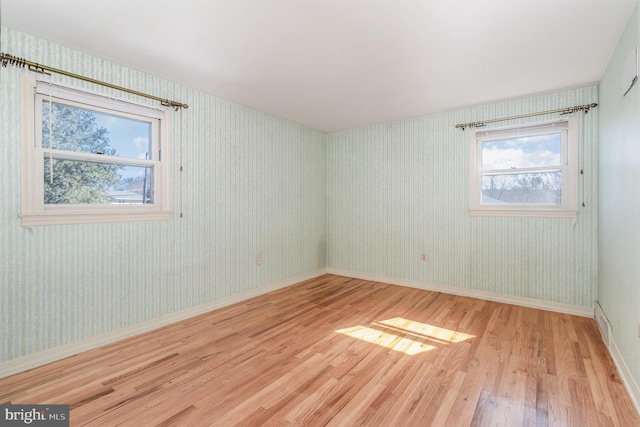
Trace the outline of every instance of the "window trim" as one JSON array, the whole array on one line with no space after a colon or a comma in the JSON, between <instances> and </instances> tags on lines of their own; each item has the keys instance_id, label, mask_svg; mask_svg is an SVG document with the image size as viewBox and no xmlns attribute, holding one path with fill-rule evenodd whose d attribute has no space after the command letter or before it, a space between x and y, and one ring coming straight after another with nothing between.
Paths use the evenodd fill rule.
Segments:
<instances>
[{"instance_id":1,"label":"window trim","mask_svg":"<svg viewBox=\"0 0 640 427\"><path fill-rule=\"evenodd\" d=\"M474 130L469 136L469 216L531 217L545 217L576 218L578 211L578 123L577 117L570 117L556 120L482 130ZM559 168L562 174L562 205L536 204L482 204L482 144L485 140L510 137L543 134L546 129L551 133L553 124L566 123L566 151L563 143L562 164Z\"/></svg>"},{"instance_id":2,"label":"window trim","mask_svg":"<svg viewBox=\"0 0 640 427\"><path fill-rule=\"evenodd\" d=\"M103 95L58 85L51 85L47 82L38 81L32 76L22 74L20 78L21 157L21 211L19 215L23 226L120 222L162 220L168 220L172 214L170 207L170 185L169 172L170 158L168 146L169 124L163 110L115 99ZM52 97L59 98L77 104L83 104L90 109L109 109L128 114L136 114L159 119L158 149L161 156L154 164L155 195L153 205L53 205L44 203L44 153L50 150L37 145L36 130L41 127L36 123L37 115L36 98L40 95L49 95L50 90ZM77 153L72 156L75 160L90 159L95 155L88 153ZM100 158L101 162L108 163L108 159Z\"/></svg>"}]
</instances>

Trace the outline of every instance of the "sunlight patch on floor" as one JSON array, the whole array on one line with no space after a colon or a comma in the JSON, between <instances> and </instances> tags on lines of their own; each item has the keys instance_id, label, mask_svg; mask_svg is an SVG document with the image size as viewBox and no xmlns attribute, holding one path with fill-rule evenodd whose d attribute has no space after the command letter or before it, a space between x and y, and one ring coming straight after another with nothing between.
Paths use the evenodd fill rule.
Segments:
<instances>
[{"instance_id":1,"label":"sunlight patch on floor","mask_svg":"<svg viewBox=\"0 0 640 427\"><path fill-rule=\"evenodd\" d=\"M360 325L335 331L344 335L410 355L420 354L445 345L461 342L476 337L465 333L397 317L373 323L369 326Z\"/></svg>"}]
</instances>

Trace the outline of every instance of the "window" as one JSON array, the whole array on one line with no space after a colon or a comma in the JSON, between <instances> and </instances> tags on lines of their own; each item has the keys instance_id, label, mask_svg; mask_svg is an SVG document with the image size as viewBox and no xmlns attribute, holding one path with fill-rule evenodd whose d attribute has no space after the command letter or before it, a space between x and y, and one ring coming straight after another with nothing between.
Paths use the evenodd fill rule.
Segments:
<instances>
[{"instance_id":1,"label":"window","mask_svg":"<svg viewBox=\"0 0 640 427\"><path fill-rule=\"evenodd\" d=\"M29 76L22 76L21 87L22 158L21 162L22 186L21 218L23 226L165 219L169 218L167 123L162 110L147 107L36 80Z\"/></svg>"},{"instance_id":2,"label":"window","mask_svg":"<svg viewBox=\"0 0 640 427\"><path fill-rule=\"evenodd\" d=\"M477 131L471 134L470 147L470 214L492 216L522 216L577 217L577 125L575 117L559 121L525 126Z\"/></svg>"}]
</instances>

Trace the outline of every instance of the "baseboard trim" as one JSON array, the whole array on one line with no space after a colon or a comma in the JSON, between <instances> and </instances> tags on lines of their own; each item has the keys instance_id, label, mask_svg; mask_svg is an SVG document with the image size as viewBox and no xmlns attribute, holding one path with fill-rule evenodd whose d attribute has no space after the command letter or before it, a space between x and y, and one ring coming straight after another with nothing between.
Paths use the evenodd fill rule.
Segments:
<instances>
[{"instance_id":1,"label":"baseboard trim","mask_svg":"<svg viewBox=\"0 0 640 427\"><path fill-rule=\"evenodd\" d=\"M511 296L464 288L442 285L437 285L423 282L369 274L337 269L328 268L326 273L337 275L372 281L438 292L492 301L539 309L584 317L594 318L594 308L576 306L535 299L522 297Z\"/></svg>"},{"instance_id":2,"label":"baseboard trim","mask_svg":"<svg viewBox=\"0 0 640 427\"><path fill-rule=\"evenodd\" d=\"M612 334L612 326L600 304L599 301L596 300L594 304L595 312L595 318L597 326L603 340L607 347L611 346Z\"/></svg>"},{"instance_id":3,"label":"baseboard trim","mask_svg":"<svg viewBox=\"0 0 640 427\"><path fill-rule=\"evenodd\" d=\"M142 322L102 334L87 338L68 344L5 362L0 363L0 378L5 377L56 361L89 350L165 326L236 303L279 289L326 274L326 269L321 269L314 272L301 275L285 280L266 285L253 290L237 294L214 301L169 314L161 317Z\"/></svg>"},{"instance_id":4,"label":"baseboard trim","mask_svg":"<svg viewBox=\"0 0 640 427\"><path fill-rule=\"evenodd\" d=\"M636 411L640 414L640 389L635 381L622 356L618 349L613 337L611 337L611 345L607 347L624 385L635 407Z\"/></svg>"}]
</instances>

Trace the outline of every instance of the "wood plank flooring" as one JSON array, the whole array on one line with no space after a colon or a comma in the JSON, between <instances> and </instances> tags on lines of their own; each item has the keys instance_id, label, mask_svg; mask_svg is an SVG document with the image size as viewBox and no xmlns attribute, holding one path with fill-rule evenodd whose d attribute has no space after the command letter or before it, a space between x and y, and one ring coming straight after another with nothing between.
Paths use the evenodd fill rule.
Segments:
<instances>
[{"instance_id":1,"label":"wood plank flooring","mask_svg":"<svg viewBox=\"0 0 640 427\"><path fill-rule=\"evenodd\" d=\"M327 275L0 380L0 403L70 404L71 425L124 426L405 426L640 426L640 418L624 388L592 319L336 276Z\"/></svg>"}]
</instances>

